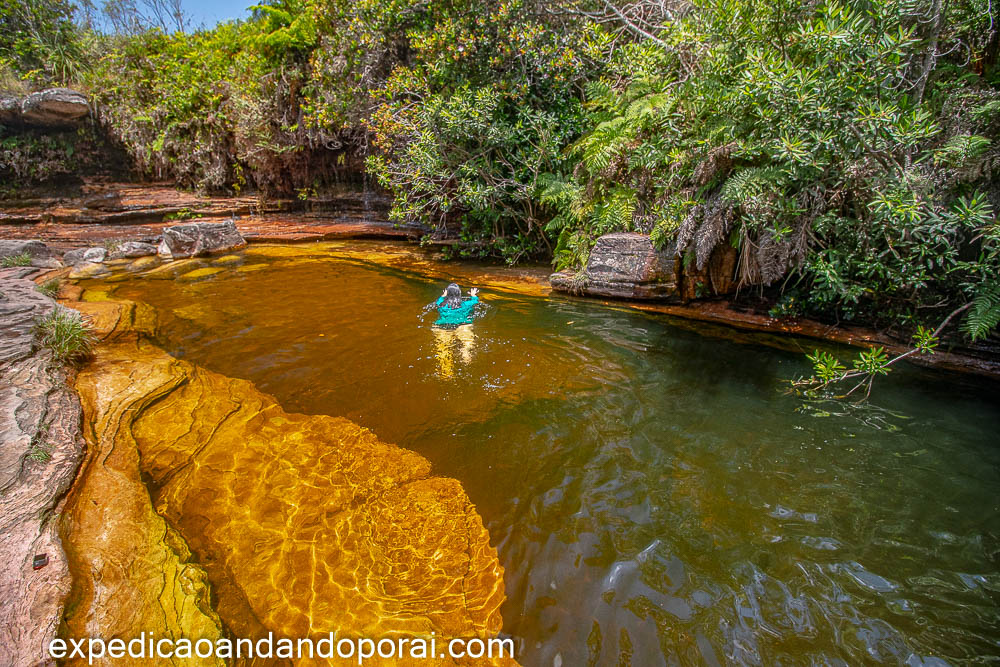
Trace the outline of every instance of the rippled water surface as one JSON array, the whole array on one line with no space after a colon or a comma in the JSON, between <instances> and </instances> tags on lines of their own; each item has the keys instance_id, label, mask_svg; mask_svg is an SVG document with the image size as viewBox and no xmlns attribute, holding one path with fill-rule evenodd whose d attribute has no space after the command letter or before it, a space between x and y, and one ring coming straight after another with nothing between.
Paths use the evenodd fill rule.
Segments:
<instances>
[{"instance_id":1,"label":"rippled water surface","mask_svg":"<svg viewBox=\"0 0 1000 667\"><path fill-rule=\"evenodd\" d=\"M344 260L283 260L249 255L202 280L131 280L115 284L116 295L148 302L160 311L160 343L171 353L227 375L250 379L292 411L345 416L374 430L382 439L419 451L433 462L436 473L459 478L482 515L506 569L505 631L517 639L523 665L798 664L980 664L1000 662L1000 409L993 385L959 384L936 374L904 370L877 384L871 408L808 404L782 393L782 381L805 371L801 355L708 337L673 327L665 319L591 302L527 297L483 290L483 314L468 331L440 332L419 312L445 285L418 275Z\"/></svg>"}]
</instances>

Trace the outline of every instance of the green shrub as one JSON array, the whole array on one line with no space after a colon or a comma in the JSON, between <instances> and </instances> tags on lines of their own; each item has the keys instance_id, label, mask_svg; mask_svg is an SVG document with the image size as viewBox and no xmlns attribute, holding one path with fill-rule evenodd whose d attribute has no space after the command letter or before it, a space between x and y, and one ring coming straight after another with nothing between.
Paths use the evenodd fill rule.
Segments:
<instances>
[{"instance_id":1,"label":"green shrub","mask_svg":"<svg viewBox=\"0 0 1000 667\"><path fill-rule=\"evenodd\" d=\"M80 315L59 307L38 320L35 327L36 342L40 347L51 351L55 360L61 363L72 363L81 361L90 356L96 341L89 327L83 320Z\"/></svg>"},{"instance_id":2,"label":"green shrub","mask_svg":"<svg viewBox=\"0 0 1000 667\"><path fill-rule=\"evenodd\" d=\"M6 256L0 260L0 265L5 268L30 266L33 259L32 255L28 252L24 252L19 254Z\"/></svg>"},{"instance_id":3,"label":"green shrub","mask_svg":"<svg viewBox=\"0 0 1000 667\"><path fill-rule=\"evenodd\" d=\"M79 29L73 22L74 5L67 0L0 0L0 66L12 69L19 78L43 86L59 83L69 83L79 74L84 58Z\"/></svg>"}]
</instances>

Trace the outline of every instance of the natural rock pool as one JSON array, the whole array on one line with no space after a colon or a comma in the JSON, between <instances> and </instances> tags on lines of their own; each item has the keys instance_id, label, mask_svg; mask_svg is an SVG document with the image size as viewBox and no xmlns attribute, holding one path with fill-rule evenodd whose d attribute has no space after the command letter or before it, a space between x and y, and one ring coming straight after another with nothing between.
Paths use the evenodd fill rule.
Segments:
<instances>
[{"instance_id":1,"label":"natural rock pool","mask_svg":"<svg viewBox=\"0 0 1000 667\"><path fill-rule=\"evenodd\" d=\"M249 380L289 412L343 417L372 430L380 440L416 451L431 461L434 474L458 479L481 516L504 568L503 630L518 640L518 659L523 665L794 664L957 664L1000 660L1000 406L993 386L905 368L878 382L869 407L814 403L785 394L783 381L808 371L802 355L683 331L661 317L595 303L483 287L481 316L462 333L438 331L420 309L439 295L449 267L418 261L397 268L317 251L256 247L222 260L200 260L114 282L88 281L87 288L151 305L157 313L156 343L172 355L228 377Z\"/></svg>"}]
</instances>

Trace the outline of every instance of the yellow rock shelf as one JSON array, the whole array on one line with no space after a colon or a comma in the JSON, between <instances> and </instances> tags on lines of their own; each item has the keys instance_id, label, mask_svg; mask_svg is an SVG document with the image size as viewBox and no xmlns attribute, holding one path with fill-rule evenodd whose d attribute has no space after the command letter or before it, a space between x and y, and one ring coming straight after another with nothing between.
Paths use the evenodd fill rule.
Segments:
<instances>
[{"instance_id":1,"label":"yellow rock shelf","mask_svg":"<svg viewBox=\"0 0 1000 667\"><path fill-rule=\"evenodd\" d=\"M458 481L432 475L429 462L418 454L378 440L371 432L343 418L290 414L247 381L229 378L173 358L144 339L153 322L148 308L125 302L79 302L72 304L91 317L104 339L77 379L89 444L88 462L73 490L62 524L74 578L74 593L67 612L65 636L133 637L148 631L164 637L274 637L368 636L493 637L501 630L502 569L482 522Z\"/></svg>"}]
</instances>

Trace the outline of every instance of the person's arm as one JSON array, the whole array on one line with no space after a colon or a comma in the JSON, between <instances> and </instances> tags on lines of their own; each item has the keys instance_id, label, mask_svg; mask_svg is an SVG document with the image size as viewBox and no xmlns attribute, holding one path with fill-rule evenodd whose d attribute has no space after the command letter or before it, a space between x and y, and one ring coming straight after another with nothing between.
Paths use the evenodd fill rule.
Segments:
<instances>
[{"instance_id":1,"label":"person's arm","mask_svg":"<svg viewBox=\"0 0 1000 667\"><path fill-rule=\"evenodd\" d=\"M478 292L478 288L472 288L470 291L470 297L465 300L462 304L462 308L463 314L471 314L471 313L475 306L479 301L477 296Z\"/></svg>"},{"instance_id":2,"label":"person's arm","mask_svg":"<svg viewBox=\"0 0 1000 667\"><path fill-rule=\"evenodd\" d=\"M442 296L438 298L434 305L436 306L434 307L438 307L443 303L444 299L444 296Z\"/></svg>"}]
</instances>

